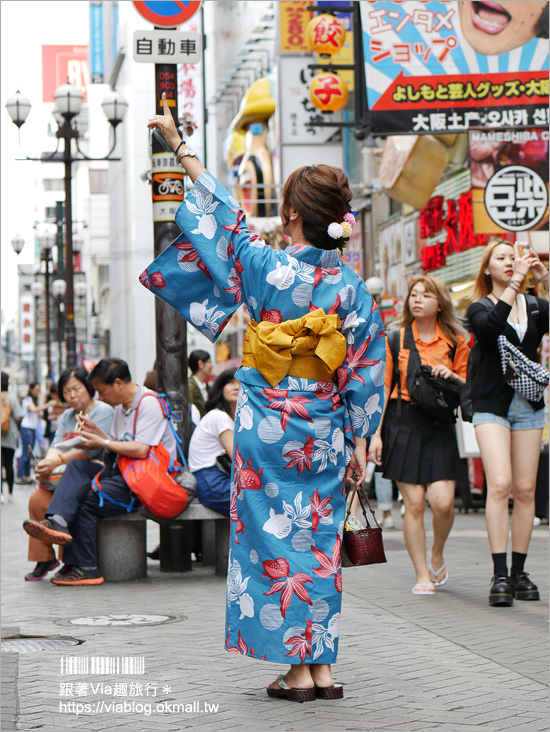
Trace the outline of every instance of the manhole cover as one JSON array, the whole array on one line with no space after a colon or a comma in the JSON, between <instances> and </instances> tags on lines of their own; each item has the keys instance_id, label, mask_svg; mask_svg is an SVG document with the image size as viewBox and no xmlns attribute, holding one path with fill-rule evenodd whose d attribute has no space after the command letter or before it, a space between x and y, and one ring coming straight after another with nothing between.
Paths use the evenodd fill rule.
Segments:
<instances>
[{"instance_id":1,"label":"manhole cover","mask_svg":"<svg viewBox=\"0 0 550 732\"><path fill-rule=\"evenodd\" d=\"M154 625L178 622L187 618L183 616L175 616L152 614L115 614L88 616L56 621L59 624L75 626L133 626Z\"/></svg>"},{"instance_id":2,"label":"manhole cover","mask_svg":"<svg viewBox=\"0 0 550 732\"><path fill-rule=\"evenodd\" d=\"M83 642L72 638L40 638L28 638L6 639L1 642L1 648L2 652L11 653L27 653L48 650L55 650L60 648L64 648L68 646L78 646Z\"/></svg>"}]
</instances>

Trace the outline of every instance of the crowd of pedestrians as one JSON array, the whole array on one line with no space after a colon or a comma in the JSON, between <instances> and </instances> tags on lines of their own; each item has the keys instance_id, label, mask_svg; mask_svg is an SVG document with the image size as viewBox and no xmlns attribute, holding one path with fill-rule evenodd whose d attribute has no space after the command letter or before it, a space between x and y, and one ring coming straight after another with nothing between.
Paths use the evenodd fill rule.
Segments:
<instances>
[{"instance_id":1,"label":"crowd of pedestrians","mask_svg":"<svg viewBox=\"0 0 550 732\"><path fill-rule=\"evenodd\" d=\"M200 163L180 137L163 94L164 112L148 122L162 133L194 185L175 216L183 234L139 278L214 342L235 310L244 302L250 317L240 369L225 369L214 381L210 353L200 350L189 353L188 395L193 432L189 447L189 467L195 478L198 501L231 519L226 626L226 650L291 666L267 687L268 696L298 701L343 698L342 686L334 683L331 666L337 659L342 591L340 550L346 505L344 482L365 483L368 459L376 466L375 483L383 529L391 529L394 484L403 502L403 537L414 571L413 595L427 598L452 580L452 562L444 547L454 524L455 487L464 470L457 443L456 410L469 394L474 428L487 483L486 522L493 567L488 604L508 607L516 600L540 600L540 591L525 569L534 516L535 489L545 415L543 394L522 393L505 368L502 349L509 343L536 364L541 340L548 331L548 300L524 294L527 275L547 291L549 274L536 252L497 238L485 247L467 320L459 320L444 282L426 275L411 277L400 318L386 333L375 301L364 285L344 264L340 254L355 224L348 178L342 170L325 165L305 166L288 176L279 213L291 245L275 251L249 230L239 205ZM142 460L157 446L176 459L176 439L157 389L156 370L148 373L145 387L133 382L127 363L117 358L104 358L88 373L81 367L66 370L41 402L39 383L31 383L21 405L9 388L9 377L2 372L2 468L10 495L14 487L14 452L20 443L16 483L30 483L32 461L38 486L31 495L24 528L29 536L29 560L36 565L24 578L36 582L58 568L51 582L61 586L99 585L104 581L97 563L96 520L137 509L140 505L119 465L126 458ZM194 272L177 266L180 239L193 248L203 265ZM214 199L209 232L197 225L195 200ZM430 506L434 539L427 547L424 515ZM148 271L153 268L170 287L156 288ZM307 303L302 282L315 282ZM46 446L50 447L37 460L34 445ZM41 433L41 415L49 416L47 432ZM206 301L216 307L195 317ZM511 533L511 564L506 560ZM509 498L514 499L510 526Z\"/></svg>"}]
</instances>

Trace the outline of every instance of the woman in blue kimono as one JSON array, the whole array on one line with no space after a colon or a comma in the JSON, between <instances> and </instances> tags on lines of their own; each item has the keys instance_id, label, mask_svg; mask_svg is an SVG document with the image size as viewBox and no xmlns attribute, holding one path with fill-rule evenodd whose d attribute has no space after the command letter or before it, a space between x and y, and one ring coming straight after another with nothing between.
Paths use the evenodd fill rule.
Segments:
<instances>
[{"instance_id":1,"label":"woman in blue kimono","mask_svg":"<svg viewBox=\"0 0 550 732\"><path fill-rule=\"evenodd\" d=\"M163 94L164 114L153 117L147 127L159 129L194 184L175 215L182 234L141 274L140 281L212 341L218 338L234 311L244 302L252 319L246 333L242 364L235 377L241 382L235 417L231 517L232 525L227 591L226 650L292 666L266 689L269 695L298 701L342 697L342 687L333 683L330 664L335 663L338 647L342 584L340 551L345 514L344 480L355 472L362 483L366 465L366 438L376 430L381 415L385 365L385 334L376 304L361 280L343 264L337 247L343 247L355 221L348 205L352 197L346 173L329 165L307 166L293 172L285 184L280 211L284 232L293 242L285 251L276 251L250 231L238 202L207 172L179 136Z\"/></svg>"}]
</instances>

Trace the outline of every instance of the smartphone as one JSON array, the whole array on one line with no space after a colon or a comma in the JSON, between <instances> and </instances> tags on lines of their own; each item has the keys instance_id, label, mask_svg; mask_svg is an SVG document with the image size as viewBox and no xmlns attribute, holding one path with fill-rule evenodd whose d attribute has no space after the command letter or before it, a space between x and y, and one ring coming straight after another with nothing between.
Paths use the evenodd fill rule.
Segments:
<instances>
[{"instance_id":1,"label":"smartphone","mask_svg":"<svg viewBox=\"0 0 550 732\"><path fill-rule=\"evenodd\" d=\"M530 248L529 244L525 242L516 241L515 243L518 247L520 255L520 256L524 256L529 252Z\"/></svg>"}]
</instances>

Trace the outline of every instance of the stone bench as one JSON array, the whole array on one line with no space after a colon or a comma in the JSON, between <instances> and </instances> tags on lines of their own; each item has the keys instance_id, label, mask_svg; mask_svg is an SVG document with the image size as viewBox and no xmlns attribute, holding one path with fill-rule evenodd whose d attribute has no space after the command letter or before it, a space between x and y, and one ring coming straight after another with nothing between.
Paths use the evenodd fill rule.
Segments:
<instances>
[{"instance_id":1,"label":"stone bench","mask_svg":"<svg viewBox=\"0 0 550 732\"><path fill-rule=\"evenodd\" d=\"M171 519L160 519L142 508L138 512L100 519L97 523L97 547L98 565L105 580L109 582L143 579L147 577L146 534L146 522L151 519L160 525L161 546L160 551L161 571L192 571L191 556L193 537L192 524L186 523L196 521L205 522L201 525L203 541L203 564L214 566L217 575L226 576L229 550L230 523L228 518L202 505L195 497L183 513Z\"/></svg>"}]
</instances>

